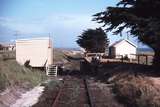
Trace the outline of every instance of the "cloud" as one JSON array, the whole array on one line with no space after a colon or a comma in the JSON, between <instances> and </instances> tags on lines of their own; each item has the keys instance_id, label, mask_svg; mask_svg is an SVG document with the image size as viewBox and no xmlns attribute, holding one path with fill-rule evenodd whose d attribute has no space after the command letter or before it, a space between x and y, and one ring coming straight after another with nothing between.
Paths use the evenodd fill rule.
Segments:
<instances>
[{"instance_id":1,"label":"cloud","mask_svg":"<svg viewBox=\"0 0 160 107\"><path fill-rule=\"evenodd\" d=\"M83 15L64 15L58 14L60 15L53 14L48 16L47 16L43 18L31 19L24 19L10 18L0 17L0 25L2 25L11 29L17 31L24 33L38 33L47 32L51 29L61 28L74 29L84 29L88 27L89 29L90 27L92 28L96 26L96 23L92 22L91 19L92 19L91 16Z\"/></svg>"},{"instance_id":2,"label":"cloud","mask_svg":"<svg viewBox=\"0 0 160 107\"><path fill-rule=\"evenodd\" d=\"M30 32L35 33L37 32L38 33L44 30L43 29L43 28L39 26L40 25L35 22L34 24L32 21L26 22L28 21L19 20L11 18L5 18L7 19L3 18L0 18L0 25L1 25L7 28L12 30L13 31L17 31L23 33L32 33Z\"/></svg>"},{"instance_id":3,"label":"cloud","mask_svg":"<svg viewBox=\"0 0 160 107\"><path fill-rule=\"evenodd\" d=\"M9 32L13 34L17 31L22 35L37 34L37 36L40 35L48 35L48 33L52 33L53 34L53 38L56 39L55 42L56 45L63 45L59 43L63 41L63 43L71 46L72 44L76 45L75 42L78 35L84 30L88 28L94 28L100 26L94 22L91 21L92 17L88 15L84 15L76 14L78 15L72 14L51 14L42 18L28 19L16 18L0 17L0 26L1 26L0 30L5 29L6 35L7 37L7 32ZM1 35L3 33L1 32L0 32ZM63 39L67 37L67 39Z\"/></svg>"}]
</instances>

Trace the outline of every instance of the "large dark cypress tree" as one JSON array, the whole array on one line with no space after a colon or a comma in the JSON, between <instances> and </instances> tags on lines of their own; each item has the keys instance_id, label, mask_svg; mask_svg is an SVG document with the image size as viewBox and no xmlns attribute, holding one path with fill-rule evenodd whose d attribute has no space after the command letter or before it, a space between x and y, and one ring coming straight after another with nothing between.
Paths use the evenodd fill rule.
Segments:
<instances>
[{"instance_id":1,"label":"large dark cypress tree","mask_svg":"<svg viewBox=\"0 0 160 107\"><path fill-rule=\"evenodd\" d=\"M131 35L137 36L140 41L149 46L154 50L155 54L153 64L158 67L159 66L160 68L160 11L159 13L160 7L160 0L119 0L119 1L115 7L108 7L105 11L95 14L93 20L97 21L99 23L104 23L104 26L107 26L107 31L117 30L112 33L116 34L121 33L125 28L129 28L129 31Z\"/></svg>"},{"instance_id":2,"label":"large dark cypress tree","mask_svg":"<svg viewBox=\"0 0 160 107\"><path fill-rule=\"evenodd\" d=\"M105 52L105 51L108 46L109 42L106 34L103 29L99 28L95 29L88 29L83 32L82 33L79 37L78 35L78 37L77 41L76 41L79 46L83 48L88 52L93 52L91 53L100 52L102 53Z\"/></svg>"}]
</instances>

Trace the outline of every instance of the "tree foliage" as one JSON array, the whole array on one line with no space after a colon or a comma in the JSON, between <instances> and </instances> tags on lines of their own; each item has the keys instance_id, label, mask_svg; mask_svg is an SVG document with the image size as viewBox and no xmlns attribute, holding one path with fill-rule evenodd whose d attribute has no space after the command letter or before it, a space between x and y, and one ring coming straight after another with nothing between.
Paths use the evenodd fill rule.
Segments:
<instances>
[{"instance_id":1,"label":"tree foliage","mask_svg":"<svg viewBox=\"0 0 160 107\"><path fill-rule=\"evenodd\" d=\"M107 26L107 31L111 31L116 30L112 33L117 34L118 34L122 32L125 28L129 28L129 31L131 35L137 36L140 41L149 46L155 51L154 64L158 66L160 65L160 16L159 12L160 8L160 0L119 0L119 1L115 7L108 7L105 11L95 14L93 20L98 22L99 23L104 23L104 26Z\"/></svg>"},{"instance_id":2,"label":"tree foliage","mask_svg":"<svg viewBox=\"0 0 160 107\"><path fill-rule=\"evenodd\" d=\"M4 47L1 43L0 46L0 50L3 50Z\"/></svg>"},{"instance_id":3,"label":"tree foliage","mask_svg":"<svg viewBox=\"0 0 160 107\"><path fill-rule=\"evenodd\" d=\"M79 37L78 35L78 40L76 41L79 46L83 48L88 52L105 52L105 51L108 46L108 42L109 42L106 34L103 29L99 28L95 29L91 29L85 30Z\"/></svg>"}]
</instances>

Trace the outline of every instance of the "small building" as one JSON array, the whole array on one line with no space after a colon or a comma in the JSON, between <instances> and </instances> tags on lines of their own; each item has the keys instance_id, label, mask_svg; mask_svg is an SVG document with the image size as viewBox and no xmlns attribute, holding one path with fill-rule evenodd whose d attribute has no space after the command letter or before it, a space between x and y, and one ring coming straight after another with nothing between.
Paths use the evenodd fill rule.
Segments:
<instances>
[{"instance_id":1,"label":"small building","mask_svg":"<svg viewBox=\"0 0 160 107\"><path fill-rule=\"evenodd\" d=\"M8 50L11 51L15 51L16 49L16 48L15 44L9 44L8 46Z\"/></svg>"},{"instance_id":2,"label":"small building","mask_svg":"<svg viewBox=\"0 0 160 107\"><path fill-rule=\"evenodd\" d=\"M30 66L33 67L44 67L50 65L52 65L53 61L53 53L52 42L50 38L49 37L47 38L38 38L26 39L16 40L16 60L19 64L23 65L28 61Z\"/></svg>"},{"instance_id":3,"label":"small building","mask_svg":"<svg viewBox=\"0 0 160 107\"><path fill-rule=\"evenodd\" d=\"M15 45L16 44L6 43L2 43L4 44L0 44L0 50L7 51L15 51L16 50Z\"/></svg>"},{"instance_id":4,"label":"small building","mask_svg":"<svg viewBox=\"0 0 160 107\"><path fill-rule=\"evenodd\" d=\"M131 58L129 59L134 59L137 57L133 54L136 54L137 46L128 40L124 39L119 41L118 41L112 44L109 48L109 56L113 58L121 58L121 56Z\"/></svg>"},{"instance_id":5,"label":"small building","mask_svg":"<svg viewBox=\"0 0 160 107\"><path fill-rule=\"evenodd\" d=\"M1 43L0 46L0 50L4 50L4 47Z\"/></svg>"}]
</instances>

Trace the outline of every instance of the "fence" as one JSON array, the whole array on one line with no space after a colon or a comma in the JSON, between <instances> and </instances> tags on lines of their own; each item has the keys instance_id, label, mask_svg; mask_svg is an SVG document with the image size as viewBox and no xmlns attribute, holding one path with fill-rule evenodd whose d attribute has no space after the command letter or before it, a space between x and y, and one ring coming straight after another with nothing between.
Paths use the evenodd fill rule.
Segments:
<instances>
[{"instance_id":1,"label":"fence","mask_svg":"<svg viewBox=\"0 0 160 107\"><path fill-rule=\"evenodd\" d=\"M154 55L146 54L130 54L136 56L136 60L138 64L152 65L153 61Z\"/></svg>"},{"instance_id":2,"label":"fence","mask_svg":"<svg viewBox=\"0 0 160 107\"><path fill-rule=\"evenodd\" d=\"M135 57L132 59L127 58L127 57L122 55L118 55L114 58L108 58L104 59L104 58L100 61L103 62L115 62L130 63L142 64L147 65L152 65L153 60L154 56L155 55L143 54L130 54Z\"/></svg>"},{"instance_id":3,"label":"fence","mask_svg":"<svg viewBox=\"0 0 160 107\"><path fill-rule=\"evenodd\" d=\"M133 57L131 58L130 59L125 56L121 55L118 55L113 58L110 58L109 56L105 58L103 57L104 53L89 53L85 55L85 59L89 62L91 62L92 58L93 57L97 56L101 56L100 59L100 61L105 63L108 62L115 62L130 63L134 63L148 65L152 65L153 60L154 56L153 54L131 54L129 55Z\"/></svg>"}]
</instances>

